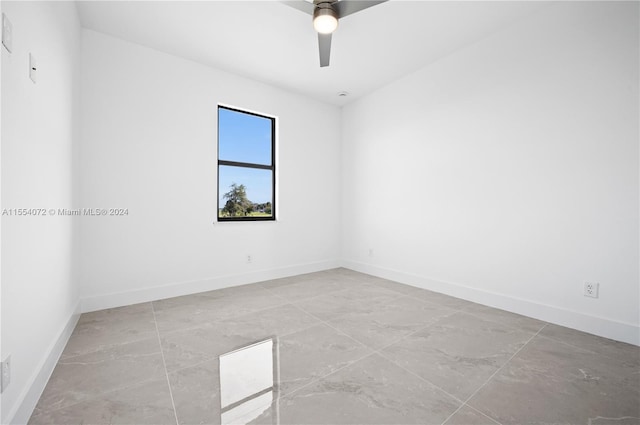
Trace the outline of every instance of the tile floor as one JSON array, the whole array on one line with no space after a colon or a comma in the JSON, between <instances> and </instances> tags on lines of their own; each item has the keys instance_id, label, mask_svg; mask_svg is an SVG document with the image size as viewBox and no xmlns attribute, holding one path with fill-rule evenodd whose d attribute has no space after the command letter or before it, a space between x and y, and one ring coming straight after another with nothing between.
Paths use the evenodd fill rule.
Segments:
<instances>
[{"instance_id":1,"label":"tile floor","mask_svg":"<svg viewBox=\"0 0 640 425\"><path fill-rule=\"evenodd\" d=\"M203 424L232 423L295 424L640 424L640 348L344 269L334 270L85 314L83 314L31 418L30 424Z\"/></svg>"}]
</instances>

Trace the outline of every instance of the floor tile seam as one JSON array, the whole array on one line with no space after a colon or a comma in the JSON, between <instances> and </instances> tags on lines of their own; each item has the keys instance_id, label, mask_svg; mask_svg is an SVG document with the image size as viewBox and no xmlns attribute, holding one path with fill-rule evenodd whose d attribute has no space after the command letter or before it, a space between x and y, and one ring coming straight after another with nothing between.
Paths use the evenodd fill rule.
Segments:
<instances>
[{"instance_id":1,"label":"floor tile seam","mask_svg":"<svg viewBox=\"0 0 640 425\"><path fill-rule=\"evenodd\" d=\"M351 367L357 363L366 359L367 358L372 356L377 353L372 349L371 351L355 359L348 362L344 365L324 375L315 378L303 385L290 391L286 392L279 393L277 398L280 399L300 391L316 383L349 367Z\"/></svg>"},{"instance_id":2,"label":"floor tile seam","mask_svg":"<svg viewBox=\"0 0 640 425\"><path fill-rule=\"evenodd\" d=\"M204 328L208 326L215 326L220 323L225 321L234 319L239 318L253 314L262 312L273 309L280 308L284 306L291 306L299 310L301 309L292 302L285 302L284 304L280 304L275 306L240 314L238 315L230 316L226 318L207 323L173 330L165 332L161 330L161 337L175 333ZM305 310L304 312L308 314Z\"/></svg>"},{"instance_id":3,"label":"floor tile seam","mask_svg":"<svg viewBox=\"0 0 640 425\"><path fill-rule=\"evenodd\" d=\"M412 291L408 292L405 292L393 289L383 285L383 284L367 282L359 282L364 285L365 284L373 285L379 288L391 291L402 294L402 295L409 296ZM395 282L391 281L391 282L396 283L398 282Z\"/></svg>"},{"instance_id":4,"label":"floor tile seam","mask_svg":"<svg viewBox=\"0 0 640 425\"><path fill-rule=\"evenodd\" d=\"M524 328L512 325L506 322L503 322L496 320L485 318L479 315L474 314L470 312L466 312L475 317L492 323L497 324L503 325L511 329L516 330L527 333L531 335L536 335L541 330L549 323L543 321L539 329L535 330L524 329ZM536 320L538 319L533 319Z\"/></svg>"},{"instance_id":5,"label":"floor tile seam","mask_svg":"<svg viewBox=\"0 0 640 425\"><path fill-rule=\"evenodd\" d=\"M480 316L479 314L476 314L468 309L473 307L475 303L484 306L488 308L495 308L489 306L462 299L463 298L451 297L467 302L472 303L472 305L468 305L461 308L457 308L441 304L434 301L431 301L415 296L412 297L425 302L442 307L448 308L454 310L458 312L464 312L474 316L475 317L495 323L502 324L511 328L531 333L535 333L535 332L526 330L516 326L506 323ZM540 321L543 325L542 327L548 323L535 318L531 318L527 316L521 316L530 319ZM514 314L518 313L511 313Z\"/></svg>"},{"instance_id":6,"label":"floor tile seam","mask_svg":"<svg viewBox=\"0 0 640 425\"><path fill-rule=\"evenodd\" d=\"M326 325L368 349L373 350L369 355L377 354L393 364L415 376L447 395L464 404L464 401L457 398L433 383L423 378L400 365L383 354L382 351L387 348L416 333L421 331L433 325L437 320L422 327L384 346L377 349L370 347L331 325L331 324L319 318L317 319L320 320ZM365 357L358 359L349 364L343 367L351 366L369 356L365 356ZM318 380L326 378L337 371L334 371L317 379Z\"/></svg>"},{"instance_id":7,"label":"floor tile seam","mask_svg":"<svg viewBox=\"0 0 640 425\"><path fill-rule=\"evenodd\" d=\"M410 337L431 327L435 325L439 322L458 313L457 311L453 311L452 313L436 318L430 322L416 329L385 345L374 350L382 355L382 351Z\"/></svg>"},{"instance_id":8,"label":"floor tile seam","mask_svg":"<svg viewBox=\"0 0 640 425\"><path fill-rule=\"evenodd\" d=\"M451 395L434 384L422 378L410 371L399 365L395 362L385 356L381 351L398 342L403 339L432 325L432 323L421 328L396 340L389 344L377 349L370 347L331 325L331 324L319 318L317 319L320 320L326 325L330 327L339 333L345 336L366 348L372 351L368 354L358 359L357 359L338 369L320 377L312 382L316 382L329 376L347 367L352 366L366 358L372 355L377 354L393 364L408 372L426 382L430 385L464 404L464 402ZM298 391L299 389L294 390Z\"/></svg>"},{"instance_id":9,"label":"floor tile seam","mask_svg":"<svg viewBox=\"0 0 640 425\"><path fill-rule=\"evenodd\" d=\"M503 364L479 387L463 402L476 410L480 410L469 403L469 401L485 387L490 383L492 379L510 363L520 352L524 350L530 342L534 340L546 326L546 323L537 333L532 336L506 361Z\"/></svg>"},{"instance_id":10,"label":"floor tile seam","mask_svg":"<svg viewBox=\"0 0 640 425\"><path fill-rule=\"evenodd\" d=\"M198 329L203 329L209 326L214 326L222 321L208 322L205 324L201 324L178 329L166 332L160 332L156 319L155 310L153 306L153 302L151 302L153 319L154 321L155 333L160 334L161 338L177 333ZM303 309L302 307L296 304L298 301L294 302L288 301L286 303L272 307L268 307L264 309L256 310L251 312L243 313L235 316L231 316L227 319L237 318L288 305L292 306L302 311L323 323L329 323ZM110 344L100 349L90 351L72 356L61 358L61 360L68 360L79 356L96 353L131 343L139 342L154 339L157 337L152 335L151 337L143 338L125 342ZM447 316L443 316L437 319L438 320L445 317L449 317L459 311L445 306L453 312ZM399 294L401 295L393 299L394 301L411 296L408 294ZM294 331L281 336L286 336L298 331ZM316 323L304 328L306 329L317 324ZM303 300L299 300L299 302L305 301L312 298L308 298ZM339 291L347 290L351 288L346 288ZM337 330L334 326L328 325ZM186 369L187 368L182 368L179 370ZM424 327L419 329L420 330L424 329ZM362 344L362 342L358 341L357 342ZM162 352L162 345L160 348ZM431 323L426 326L432 325Z\"/></svg>"},{"instance_id":11,"label":"floor tile seam","mask_svg":"<svg viewBox=\"0 0 640 425\"><path fill-rule=\"evenodd\" d=\"M542 323L541 327L536 331L529 330L516 326L510 324L506 322L498 321L499 320L483 317L482 315L474 313L465 309L458 311L460 312L468 314L473 316L479 319L493 323L503 325L512 329L517 330L531 334L536 334L544 328L548 323L548 322L541 321L537 319L531 318L527 316L521 316L523 317L538 321ZM517 314L516 312L511 314Z\"/></svg>"},{"instance_id":12,"label":"floor tile seam","mask_svg":"<svg viewBox=\"0 0 640 425\"><path fill-rule=\"evenodd\" d=\"M322 293L309 297L296 300L292 300L278 294L272 293L273 288L266 288L266 287L262 288L268 291L271 295L284 300L288 304L292 304L309 300L329 294L337 293L353 289L353 287L337 289L332 291ZM250 314L261 311L270 309L275 307L266 307L268 308L253 311L247 313L243 313L237 316L229 316L232 317L239 317L243 315ZM183 307L190 304L183 304L181 305L161 310L162 311L170 310L174 308L178 308ZM150 302L154 310L156 309L152 304L158 301L162 301L162 299L156 300ZM367 282L355 282L364 286ZM213 300L223 298L210 298ZM410 294L402 294L401 295L407 296ZM194 294L190 294L185 296L196 295ZM398 291L389 290L392 292L396 292ZM383 287L379 287L382 289L387 289ZM401 297L397 297L396 299ZM275 306L277 307L281 305ZM155 318L155 311L154 316Z\"/></svg>"},{"instance_id":13,"label":"floor tile seam","mask_svg":"<svg viewBox=\"0 0 640 425\"><path fill-rule=\"evenodd\" d=\"M385 359L401 369L429 385L433 388L441 392L455 401L460 403L460 405L456 411L462 407L465 402L461 399L445 390L436 384L405 367L393 360L383 353L378 351L376 353Z\"/></svg>"},{"instance_id":14,"label":"floor tile seam","mask_svg":"<svg viewBox=\"0 0 640 425\"><path fill-rule=\"evenodd\" d=\"M300 302L309 300L322 296L330 294L347 290L353 288L341 288L343 289L338 289L331 291L325 292L315 295L294 300L292 300L280 294L272 294L272 295L285 300L289 303Z\"/></svg>"},{"instance_id":15,"label":"floor tile seam","mask_svg":"<svg viewBox=\"0 0 640 425\"><path fill-rule=\"evenodd\" d=\"M367 345L353 337L347 334L343 331L331 324L330 321L325 320L304 309L304 308L294 303L292 303L295 307L307 314L311 316L340 333L349 338L362 345L375 351L376 349ZM401 295L401 296L394 298L393 301L403 298L406 295ZM431 323L419 329L419 331L430 325ZM409 335L415 332L412 331Z\"/></svg>"},{"instance_id":16,"label":"floor tile seam","mask_svg":"<svg viewBox=\"0 0 640 425\"><path fill-rule=\"evenodd\" d=\"M189 366L183 367L173 370L167 370L168 374L172 374L180 372L191 368L198 367L204 364L218 359L221 355L217 355L208 358L207 360L204 360ZM282 334L272 335L277 337L278 339L300 332L304 331L314 326L321 324L320 320L319 322L312 323L302 328L290 331ZM236 348L229 351L232 351L242 347L238 347ZM313 317L314 319L319 320L314 315ZM241 345L246 347L246 344ZM195 327L191 329L196 329ZM264 337L268 338L269 336Z\"/></svg>"},{"instance_id":17,"label":"floor tile seam","mask_svg":"<svg viewBox=\"0 0 640 425\"><path fill-rule=\"evenodd\" d=\"M102 313L106 311L111 311L119 309L124 309L139 305L145 305L149 303L150 307L154 300L150 301L144 302L139 303L129 304L117 307L105 308L98 310L82 313L78 322L80 325L83 316L85 317L93 315L98 315L98 313ZM153 312L150 310L141 310L128 313L134 315L141 314L148 314ZM117 313L114 317L121 317Z\"/></svg>"},{"instance_id":18,"label":"floor tile seam","mask_svg":"<svg viewBox=\"0 0 640 425\"><path fill-rule=\"evenodd\" d=\"M94 321L81 323L79 322L75 325L74 331L78 330L82 331L88 327L102 326L116 324L123 324L127 325L133 321L138 322L143 322L149 324L153 323L153 312L138 312L140 313L126 314L124 316L135 316L133 317L111 317L106 320ZM94 329L90 329L86 332L92 331Z\"/></svg>"},{"instance_id":19,"label":"floor tile seam","mask_svg":"<svg viewBox=\"0 0 640 425\"><path fill-rule=\"evenodd\" d=\"M468 307L468 306L460 308L445 305L434 301L430 301L418 296L417 296L412 293L410 293L406 296L410 296L415 299L426 303L443 307L458 311L462 311L466 308ZM445 295L447 294L443 294L441 295ZM451 297L454 298L456 297ZM467 300L462 300L465 301Z\"/></svg>"},{"instance_id":20,"label":"floor tile seam","mask_svg":"<svg viewBox=\"0 0 640 425\"><path fill-rule=\"evenodd\" d=\"M334 374L339 372L348 367L352 366L358 362L364 360L369 357L377 353L372 351L356 359L321 377L316 378L301 386L287 392L282 392L278 387L277 395L272 403L277 401L278 402L286 397L296 393ZM250 412L253 412L257 410L264 409L264 406L260 406Z\"/></svg>"},{"instance_id":21,"label":"floor tile seam","mask_svg":"<svg viewBox=\"0 0 640 425\"><path fill-rule=\"evenodd\" d=\"M460 309L444 305L417 297L410 294L397 293L400 295L392 299L394 301L405 297L409 297L428 304L449 309L457 313L463 312L471 315L477 318L493 323L503 325L516 330L529 333L533 333L534 332L504 323L499 321L486 318L466 310L469 306ZM284 304L257 310L232 316L228 318L242 317L251 314L257 313L286 305L291 305L300 309L306 313L311 314L297 305L297 303L304 302L329 294L342 292L354 288L346 288L317 295L311 297L293 301L281 296L277 294L271 294L274 296L286 301ZM170 334L174 332L186 331L203 327L207 325L199 325L197 326L192 326L167 332L166 334ZM539 331L543 329L547 324L547 322L542 322L543 324ZM573 347L582 349L583 348L567 344ZM326 323L326 322L316 316L313 316L320 320ZM208 322L213 325L219 321L214 322ZM360 282L359 283L365 284L368 282ZM153 302L151 302L152 308L153 310ZM155 310L154 312L154 319L155 317Z\"/></svg>"},{"instance_id":22,"label":"floor tile seam","mask_svg":"<svg viewBox=\"0 0 640 425\"><path fill-rule=\"evenodd\" d=\"M163 367L168 388L172 407L176 423L176 425L179 425L179 421L177 415L177 411L174 400L173 393L169 376L166 365L166 362L162 348L162 343L161 339L158 325L155 312L155 309L152 303L152 309L155 323L156 327L156 334L159 347L162 358Z\"/></svg>"},{"instance_id":23,"label":"floor tile seam","mask_svg":"<svg viewBox=\"0 0 640 425\"><path fill-rule=\"evenodd\" d=\"M219 323L228 320L232 319L239 318L252 314L263 312L272 309L279 308L288 305L294 306L292 302L283 302L285 303L264 308L226 317L222 319L216 319L215 321L207 322L203 324L194 325L168 331L162 331L158 330L162 335L160 336L169 335L173 333L180 332L202 328L209 326L214 326Z\"/></svg>"},{"instance_id":24,"label":"floor tile seam","mask_svg":"<svg viewBox=\"0 0 640 425\"><path fill-rule=\"evenodd\" d=\"M298 300L289 300L289 302L293 304L296 303L309 301L319 297L325 296L330 294L334 294L354 289L356 287L347 287L349 288L344 288L333 291L326 292L315 295L307 298L303 298ZM359 282L359 283L364 285L364 283ZM398 297L393 300L400 298ZM381 288L384 289L386 288Z\"/></svg>"},{"instance_id":25,"label":"floor tile seam","mask_svg":"<svg viewBox=\"0 0 640 425\"><path fill-rule=\"evenodd\" d=\"M431 326L437 322L441 319L450 315L441 317L401 337L388 344L376 349L377 348L370 347L364 343L349 335L329 322L307 311L300 306L294 305L294 306L303 312L311 316L322 323L338 332L368 349L370 349L374 352L379 352L384 349L406 338Z\"/></svg>"},{"instance_id":26,"label":"floor tile seam","mask_svg":"<svg viewBox=\"0 0 640 425\"><path fill-rule=\"evenodd\" d=\"M383 355L380 351L415 333L425 329L437 322L437 320L424 326L417 330L393 342L378 349L372 348L366 345L333 326L326 321L307 311L294 303L291 304L303 312L310 315L339 333L347 337L370 351L370 352L354 360L353 360L331 372L311 380L311 381L304 385L288 392L279 393L277 398L280 399L300 391L349 367L352 367L358 363L375 354L377 354L398 367L413 375L449 396L463 404L465 403L456 397L451 395L434 384L405 369Z\"/></svg>"},{"instance_id":27,"label":"floor tile seam","mask_svg":"<svg viewBox=\"0 0 640 425\"><path fill-rule=\"evenodd\" d=\"M225 298L226 297L211 298L200 296L201 292L197 292L190 294L182 295L174 297L166 298L162 298L155 300L151 301L154 311L156 315L159 313L188 305L191 306L212 301L213 300ZM162 306L155 305L165 301L170 300L176 298L183 298L192 297L196 298L196 299L186 302L178 304L170 305L160 308L158 308Z\"/></svg>"},{"instance_id":28,"label":"floor tile seam","mask_svg":"<svg viewBox=\"0 0 640 425\"><path fill-rule=\"evenodd\" d=\"M162 313L168 311L185 307L196 307L199 305L205 305L209 304L213 301L237 301L233 298L244 296L242 295L247 295L247 293L242 293L238 294L234 294L223 296L215 297L201 296L197 299L192 302L187 302L175 305L168 306L164 308L156 310L155 304L159 302L177 297L168 298L155 300L151 302L154 309L154 314ZM203 293L194 293L181 296L179 297L184 297L197 296ZM263 288L259 288L267 292L272 292L268 290ZM268 294L272 296L276 296L276 294Z\"/></svg>"},{"instance_id":29,"label":"floor tile seam","mask_svg":"<svg viewBox=\"0 0 640 425\"><path fill-rule=\"evenodd\" d=\"M97 401L104 398L104 397L117 392L133 388L147 384L156 381L160 382L165 379L161 376L158 377L145 379L132 383L111 389L111 390L88 396L80 400L74 401L68 404L64 404L58 407L54 408L40 409L41 411L33 416L38 416L55 412L66 408L73 407L86 402Z\"/></svg>"},{"instance_id":30,"label":"floor tile seam","mask_svg":"<svg viewBox=\"0 0 640 425\"><path fill-rule=\"evenodd\" d=\"M500 422L488 415L475 408L472 406L465 403L463 407L465 406L480 414L493 422L498 425L502 425Z\"/></svg>"},{"instance_id":31,"label":"floor tile seam","mask_svg":"<svg viewBox=\"0 0 640 425\"><path fill-rule=\"evenodd\" d=\"M139 339L123 342L115 343L107 345L102 348L89 351L71 356L63 357L62 355L56 364L64 364L68 361L81 356L89 355L98 353L123 346L129 344L139 343L145 341L155 340L157 336L152 336ZM115 359L123 357L129 354L124 354L114 357ZM146 353L150 355L157 353Z\"/></svg>"},{"instance_id":32,"label":"floor tile seam","mask_svg":"<svg viewBox=\"0 0 640 425\"><path fill-rule=\"evenodd\" d=\"M320 321L320 323L325 325L329 327L337 332L342 335L345 336L365 348L375 351L375 350L371 348L337 328L321 318L305 310L301 307L296 305L295 307L307 314Z\"/></svg>"},{"instance_id":33,"label":"floor tile seam","mask_svg":"<svg viewBox=\"0 0 640 425\"><path fill-rule=\"evenodd\" d=\"M502 425L501 423L477 409L472 406L465 403L464 402L461 406L448 417L445 420L441 425L447 425L447 422L453 417L461 410L465 407L469 408L488 419L494 423L498 425Z\"/></svg>"},{"instance_id":34,"label":"floor tile seam","mask_svg":"<svg viewBox=\"0 0 640 425\"><path fill-rule=\"evenodd\" d=\"M611 360L621 361L619 357L613 355L602 353L572 344L559 339L543 334L538 335L538 337L550 340L570 347L576 349L595 355L606 357ZM640 353L640 346L639 348L639 355Z\"/></svg>"},{"instance_id":35,"label":"floor tile seam","mask_svg":"<svg viewBox=\"0 0 640 425\"><path fill-rule=\"evenodd\" d=\"M306 313L311 314L300 306L297 304L310 301L316 298L318 298L326 295L340 293L338 292L343 292L354 288L344 288L346 289L341 289L341 290L328 293L320 294L316 296L299 300L294 301L290 301L290 305L291 304L297 307L302 310ZM402 295L393 298L389 301L394 301L399 299L403 297ZM380 303L375 303L378 304L383 302L378 302Z\"/></svg>"},{"instance_id":36,"label":"floor tile seam","mask_svg":"<svg viewBox=\"0 0 640 425\"><path fill-rule=\"evenodd\" d=\"M347 334L343 331L337 328L330 323L314 316L315 317L332 328L354 340L368 348L369 348L381 354L381 351L391 346L396 344L401 341L438 323L439 321L456 314L458 312L452 310L449 314L436 318L428 323L398 338L387 344L377 348L370 347L366 344Z\"/></svg>"}]
</instances>

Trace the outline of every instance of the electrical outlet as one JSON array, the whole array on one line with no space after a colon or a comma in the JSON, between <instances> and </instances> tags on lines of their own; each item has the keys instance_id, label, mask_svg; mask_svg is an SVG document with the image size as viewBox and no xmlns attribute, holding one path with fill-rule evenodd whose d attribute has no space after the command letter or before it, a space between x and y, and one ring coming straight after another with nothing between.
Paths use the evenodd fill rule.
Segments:
<instances>
[{"instance_id":1,"label":"electrical outlet","mask_svg":"<svg viewBox=\"0 0 640 425\"><path fill-rule=\"evenodd\" d=\"M251 255L247 255L246 258L246 262L248 263L252 263L252 257Z\"/></svg>"},{"instance_id":2,"label":"electrical outlet","mask_svg":"<svg viewBox=\"0 0 640 425\"><path fill-rule=\"evenodd\" d=\"M599 283L595 282L586 282L585 280L584 285L584 296L588 297L597 298L598 298L599 294Z\"/></svg>"},{"instance_id":3,"label":"electrical outlet","mask_svg":"<svg viewBox=\"0 0 640 425\"><path fill-rule=\"evenodd\" d=\"M374 256L374 252L372 248L369 248L369 249L368 253L369 257L373 257Z\"/></svg>"},{"instance_id":4,"label":"electrical outlet","mask_svg":"<svg viewBox=\"0 0 640 425\"><path fill-rule=\"evenodd\" d=\"M11 379L11 358L9 354L4 361L0 363L1 367L1 379L0 392L4 392L10 383Z\"/></svg>"}]
</instances>

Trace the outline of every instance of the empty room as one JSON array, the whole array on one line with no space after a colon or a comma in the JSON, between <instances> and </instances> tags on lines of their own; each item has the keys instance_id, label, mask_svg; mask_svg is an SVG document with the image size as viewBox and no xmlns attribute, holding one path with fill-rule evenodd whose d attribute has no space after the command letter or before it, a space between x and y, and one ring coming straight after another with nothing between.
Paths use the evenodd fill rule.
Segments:
<instances>
[{"instance_id":1,"label":"empty room","mask_svg":"<svg viewBox=\"0 0 640 425\"><path fill-rule=\"evenodd\" d=\"M75 424L186 425L207 424L640 425L640 1L367 1L363 0L221 1L3 1L0 94L0 424Z\"/></svg>"}]
</instances>

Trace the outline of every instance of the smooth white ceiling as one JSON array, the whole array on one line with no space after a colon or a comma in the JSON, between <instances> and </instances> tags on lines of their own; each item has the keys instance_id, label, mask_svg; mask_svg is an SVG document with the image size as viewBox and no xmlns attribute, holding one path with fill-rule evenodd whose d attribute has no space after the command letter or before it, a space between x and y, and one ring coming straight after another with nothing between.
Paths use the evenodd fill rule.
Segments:
<instances>
[{"instance_id":1,"label":"smooth white ceiling","mask_svg":"<svg viewBox=\"0 0 640 425\"><path fill-rule=\"evenodd\" d=\"M319 68L317 36L312 27L311 17L278 1L236 1L82 1L77 3L81 22L84 27L236 74L258 80L332 104L343 105L505 27L546 4L535 1L411 1L392 0L344 18L333 36L330 67ZM351 93L347 98L336 96L341 90Z\"/></svg>"}]
</instances>

